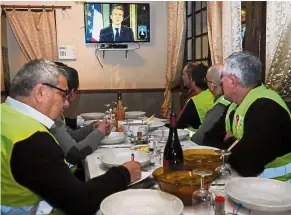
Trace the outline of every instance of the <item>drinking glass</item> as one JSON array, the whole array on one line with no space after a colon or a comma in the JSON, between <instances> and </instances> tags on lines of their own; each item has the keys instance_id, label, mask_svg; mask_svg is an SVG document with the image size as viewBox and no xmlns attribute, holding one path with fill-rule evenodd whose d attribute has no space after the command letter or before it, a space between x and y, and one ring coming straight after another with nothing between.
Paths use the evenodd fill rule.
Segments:
<instances>
[{"instance_id":1,"label":"drinking glass","mask_svg":"<svg viewBox=\"0 0 291 215\"><path fill-rule=\"evenodd\" d=\"M214 173L211 170L207 169L194 169L192 173L200 177L200 187L199 189L194 191L192 195L192 207L204 209L201 211L205 211L207 215L208 214L209 214L212 208L212 196L211 194L205 186L204 183L205 177L210 176Z\"/></svg>"},{"instance_id":2,"label":"drinking glass","mask_svg":"<svg viewBox=\"0 0 291 215\"><path fill-rule=\"evenodd\" d=\"M225 162L227 157L228 156L232 153L231 152L226 150L215 150L216 153L220 155L222 160L222 164L221 166L216 168L215 172L217 173L217 177L215 181L215 185L220 186L224 186L229 180L230 182L231 176L231 171L229 167L227 166Z\"/></svg>"}]
</instances>

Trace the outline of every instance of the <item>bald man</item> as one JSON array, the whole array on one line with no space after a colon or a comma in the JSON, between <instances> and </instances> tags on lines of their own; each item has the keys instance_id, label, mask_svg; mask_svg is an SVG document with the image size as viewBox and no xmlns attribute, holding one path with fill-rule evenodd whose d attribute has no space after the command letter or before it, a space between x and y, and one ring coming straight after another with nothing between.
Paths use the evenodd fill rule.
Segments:
<instances>
[{"instance_id":1,"label":"bald man","mask_svg":"<svg viewBox=\"0 0 291 215\"><path fill-rule=\"evenodd\" d=\"M223 68L223 65L219 64L215 65L214 65L208 69L206 76L206 80L208 88L215 98L213 107L208 111L202 124L196 132L191 138L191 140L197 144L201 145L205 145L204 142L204 137L206 132L212 128L217 121L223 117L225 118L227 109L229 107L230 103L229 101L225 99L223 95L223 91L221 81L222 72Z\"/></svg>"}]
</instances>

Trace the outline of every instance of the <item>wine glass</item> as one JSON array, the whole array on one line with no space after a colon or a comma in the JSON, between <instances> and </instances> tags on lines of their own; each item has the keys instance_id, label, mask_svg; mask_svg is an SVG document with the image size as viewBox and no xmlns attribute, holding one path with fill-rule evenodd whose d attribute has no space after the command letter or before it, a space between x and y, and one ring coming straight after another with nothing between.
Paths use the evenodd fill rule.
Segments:
<instances>
[{"instance_id":1,"label":"wine glass","mask_svg":"<svg viewBox=\"0 0 291 215\"><path fill-rule=\"evenodd\" d=\"M200 187L199 189L194 191L192 195L192 206L196 208L196 207L203 208L203 211L207 211L208 215L209 213L212 208L212 196L210 192L205 187L204 183L205 177L210 176L213 174L212 170L206 169L202 169L198 168L200 169L195 169L191 172L195 175L200 176Z\"/></svg>"},{"instance_id":2,"label":"wine glass","mask_svg":"<svg viewBox=\"0 0 291 215\"><path fill-rule=\"evenodd\" d=\"M215 181L215 185L220 186L224 186L229 180L230 182L231 176L231 171L229 167L225 164L226 157L230 155L231 153L230 151L226 150L215 150L215 152L221 156L222 160L222 164L221 166L216 168L215 171L217 173L217 177Z\"/></svg>"}]
</instances>

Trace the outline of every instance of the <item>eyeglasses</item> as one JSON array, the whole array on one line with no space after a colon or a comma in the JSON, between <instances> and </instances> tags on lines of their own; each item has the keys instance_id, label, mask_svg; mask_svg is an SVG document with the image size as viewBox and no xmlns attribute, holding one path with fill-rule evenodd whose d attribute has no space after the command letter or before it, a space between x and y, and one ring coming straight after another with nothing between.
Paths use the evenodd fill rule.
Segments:
<instances>
[{"instance_id":1,"label":"eyeglasses","mask_svg":"<svg viewBox=\"0 0 291 215\"><path fill-rule=\"evenodd\" d=\"M68 96L69 92L68 89L64 90L66 89L62 89L54 85L47 83L42 83L42 85L44 85L54 89L56 89L62 92L60 95L62 96L64 100L66 100Z\"/></svg>"}]
</instances>

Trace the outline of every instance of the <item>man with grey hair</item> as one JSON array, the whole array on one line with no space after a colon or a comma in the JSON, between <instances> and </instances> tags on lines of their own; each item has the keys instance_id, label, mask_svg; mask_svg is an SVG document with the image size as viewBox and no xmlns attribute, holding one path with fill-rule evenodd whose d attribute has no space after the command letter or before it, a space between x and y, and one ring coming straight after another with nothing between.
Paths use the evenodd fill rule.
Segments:
<instances>
[{"instance_id":1,"label":"man with grey hair","mask_svg":"<svg viewBox=\"0 0 291 215\"><path fill-rule=\"evenodd\" d=\"M204 137L205 133L211 129L220 118L224 119L225 118L227 109L230 104L230 102L224 98L221 80L222 75L223 65L221 64L217 64L212 66L208 69L206 76L206 81L208 88L215 98L214 99L214 104L212 108L207 112L204 120L202 124L199 128L193 135L190 139L197 144L202 145L204 144Z\"/></svg>"},{"instance_id":2,"label":"man with grey hair","mask_svg":"<svg viewBox=\"0 0 291 215\"><path fill-rule=\"evenodd\" d=\"M35 214L37 206L41 199L46 201L55 208L59 209L66 214L95 214L99 208L101 201L108 196L113 193L126 189L130 182L134 182L140 178L141 172L139 163L133 161L125 163L118 167L114 167L107 171L104 175L92 179L86 182L81 181L72 174L65 160L64 154L58 143L49 130L54 124L54 120L58 118L63 111L68 105L67 97L68 93L67 80L61 69L51 62L46 60L33 60L24 65L16 75L11 85L10 94L5 103L1 104L1 169L1 214Z\"/></svg>"},{"instance_id":3,"label":"man with grey hair","mask_svg":"<svg viewBox=\"0 0 291 215\"><path fill-rule=\"evenodd\" d=\"M224 129L224 143L218 144L219 140L215 141L212 146L228 149L236 141L236 145L232 148L229 162L233 168L237 170L242 176L258 176L262 177L273 178L284 181L291 181L291 132L290 112L287 106L280 96L275 91L268 89L262 84L261 75L262 70L260 60L255 56L249 53L243 52L236 52L229 56L225 61L222 81L225 97L233 102L227 112L225 122L219 122L214 130ZM209 132L207 135L215 136L217 132Z\"/></svg>"}]
</instances>

